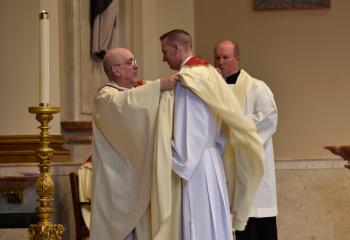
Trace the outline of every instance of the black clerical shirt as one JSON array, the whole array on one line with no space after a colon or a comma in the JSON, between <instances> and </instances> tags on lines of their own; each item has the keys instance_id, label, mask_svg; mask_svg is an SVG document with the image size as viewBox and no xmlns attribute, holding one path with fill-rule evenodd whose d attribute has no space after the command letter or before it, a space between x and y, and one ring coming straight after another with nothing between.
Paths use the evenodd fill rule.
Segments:
<instances>
[{"instance_id":1,"label":"black clerical shirt","mask_svg":"<svg viewBox=\"0 0 350 240\"><path fill-rule=\"evenodd\" d=\"M230 76L225 79L226 81L226 83L231 84L235 84L237 80L240 73L240 70L234 74Z\"/></svg>"}]
</instances>

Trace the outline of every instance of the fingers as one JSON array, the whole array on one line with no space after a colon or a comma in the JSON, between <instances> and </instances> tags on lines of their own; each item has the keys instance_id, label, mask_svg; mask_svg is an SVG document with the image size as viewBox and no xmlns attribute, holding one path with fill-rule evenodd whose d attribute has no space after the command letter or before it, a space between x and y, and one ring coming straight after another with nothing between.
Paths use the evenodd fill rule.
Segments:
<instances>
[{"instance_id":1,"label":"fingers","mask_svg":"<svg viewBox=\"0 0 350 240\"><path fill-rule=\"evenodd\" d=\"M176 84L180 77L178 74L174 74L172 75L166 76L162 78L161 77L160 89L161 91L172 90L176 87Z\"/></svg>"}]
</instances>

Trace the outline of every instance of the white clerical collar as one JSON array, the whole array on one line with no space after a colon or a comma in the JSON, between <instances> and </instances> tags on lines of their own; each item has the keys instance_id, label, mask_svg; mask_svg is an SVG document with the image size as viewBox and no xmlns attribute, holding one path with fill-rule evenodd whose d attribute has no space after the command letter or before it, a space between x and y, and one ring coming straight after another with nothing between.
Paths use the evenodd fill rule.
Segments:
<instances>
[{"instance_id":1,"label":"white clerical collar","mask_svg":"<svg viewBox=\"0 0 350 240\"><path fill-rule=\"evenodd\" d=\"M194 57L192 55L190 56L184 60L185 61L181 64L180 68L184 66L190 58Z\"/></svg>"}]
</instances>

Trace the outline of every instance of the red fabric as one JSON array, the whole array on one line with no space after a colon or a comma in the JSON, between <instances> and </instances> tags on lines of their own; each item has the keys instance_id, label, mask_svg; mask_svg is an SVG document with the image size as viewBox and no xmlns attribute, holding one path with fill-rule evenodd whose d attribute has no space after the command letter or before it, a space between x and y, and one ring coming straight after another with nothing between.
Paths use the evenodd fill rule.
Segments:
<instances>
[{"instance_id":1,"label":"red fabric","mask_svg":"<svg viewBox=\"0 0 350 240\"><path fill-rule=\"evenodd\" d=\"M85 162L85 163L92 162L92 156L90 155L86 161Z\"/></svg>"},{"instance_id":2,"label":"red fabric","mask_svg":"<svg viewBox=\"0 0 350 240\"><path fill-rule=\"evenodd\" d=\"M197 56L194 56L190 58L185 64L185 66L189 66L202 65L207 65L209 64L208 61L202 58Z\"/></svg>"},{"instance_id":3,"label":"red fabric","mask_svg":"<svg viewBox=\"0 0 350 240\"><path fill-rule=\"evenodd\" d=\"M138 87L143 85L144 84L142 80L137 80L136 82L135 80L134 87Z\"/></svg>"}]
</instances>

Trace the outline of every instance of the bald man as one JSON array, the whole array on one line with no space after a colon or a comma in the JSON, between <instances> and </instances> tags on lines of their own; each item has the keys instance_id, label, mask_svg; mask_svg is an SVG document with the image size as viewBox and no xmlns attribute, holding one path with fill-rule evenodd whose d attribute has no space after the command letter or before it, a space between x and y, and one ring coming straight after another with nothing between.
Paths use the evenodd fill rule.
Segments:
<instances>
[{"instance_id":1,"label":"bald man","mask_svg":"<svg viewBox=\"0 0 350 240\"><path fill-rule=\"evenodd\" d=\"M246 116L256 125L264 150L264 176L254 197L252 206L250 211L248 223L244 231L236 231L236 240L277 240L277 228L276 223L277 207L274 158L272 137L276 130L277 126L277 110L273 95L270 89L265 83L250 76L247 72L240 68L239 64L240 58L240 53L238 44L231 40L223 40L216 45L214 49L215 67L219 70L226 81L236 94Z\"/></svg>"},{"instance_id":2,"label":"bald man","mask_svg":"<svg viewBox=\"0 0 350 240\"><path fill-rule=\"evenodd\" d=\"M134 56L127 48L117 48L107 51L103 61L104 70L110 82L99 89L94 99L92 159L93 167L92 181L91 218L91 239L102 239L107 240L122 239L128 239L146 240L151 239L150 214L149 210L151 181L151 171L153 155L155 130L157 125L157 114L161 91L165 91L174 89L178 77L174 75L150 82L138 87L134 87L138 69L138 65Z\"/></svg>"}]
</instances>

